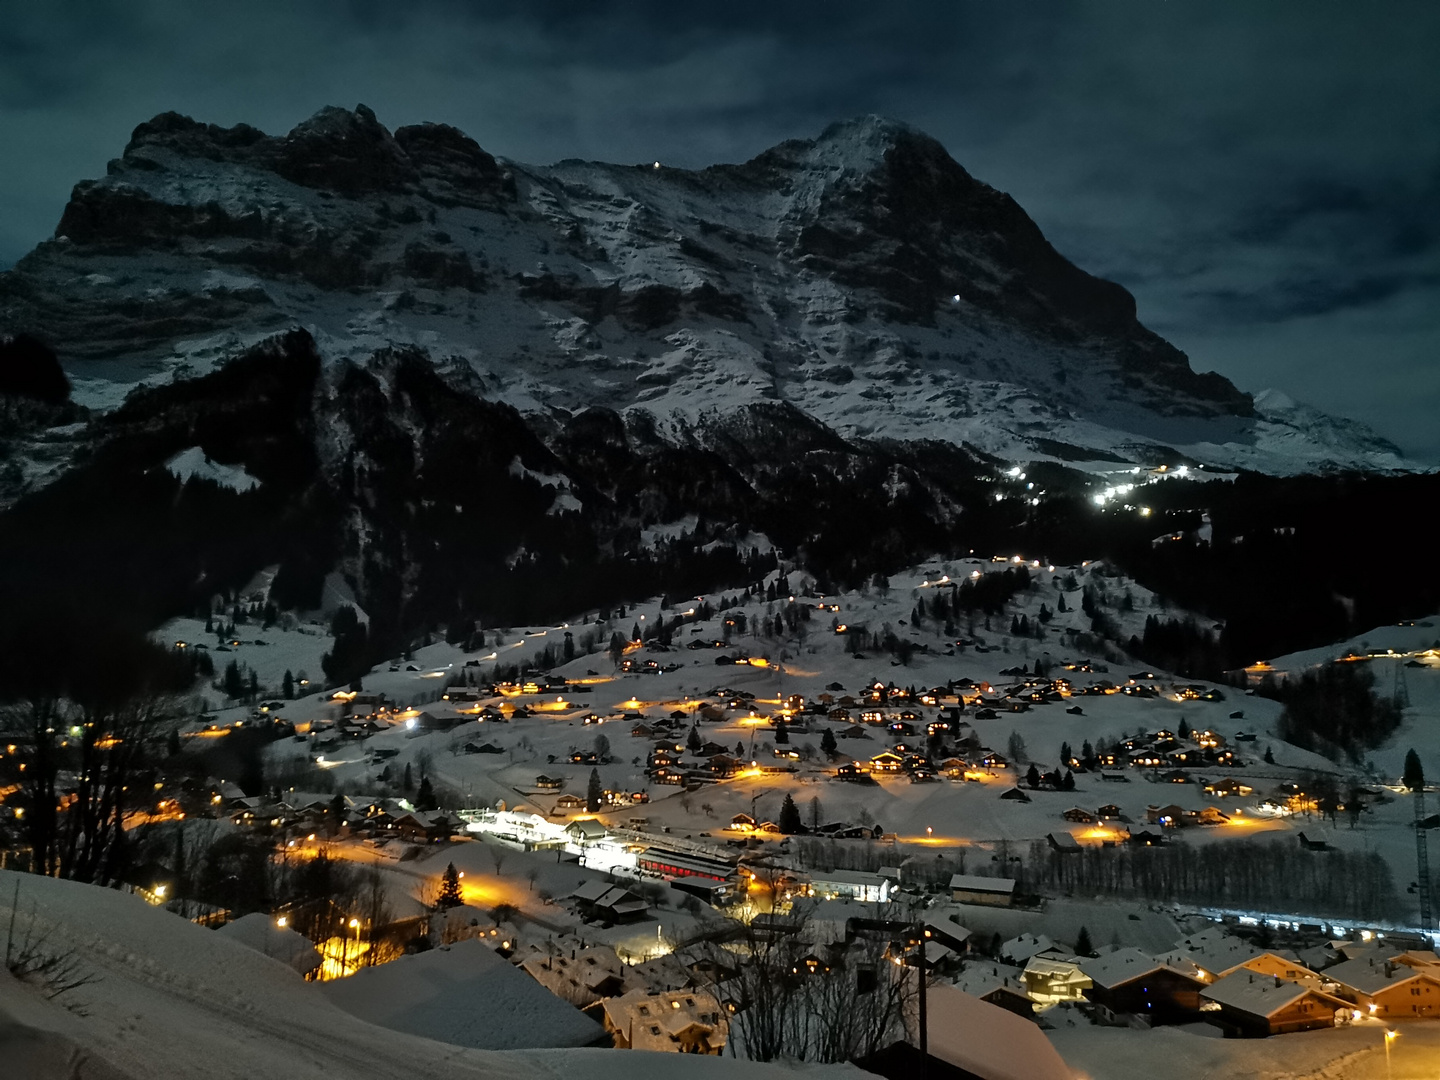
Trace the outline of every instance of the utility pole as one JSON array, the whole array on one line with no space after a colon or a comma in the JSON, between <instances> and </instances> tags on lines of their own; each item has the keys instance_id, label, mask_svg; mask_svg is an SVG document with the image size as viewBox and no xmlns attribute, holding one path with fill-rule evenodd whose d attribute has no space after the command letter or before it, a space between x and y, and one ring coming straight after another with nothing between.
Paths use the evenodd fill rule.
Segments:
<instances>
[{"instance_id":1,"label":"utility pole","mask_svg":"<svg viewBox=\"0 0 1440 1080\"><path fill-rule=\"evenodd\" d=\"M1417 884L1420 906L1420 922L1422 930L1428 931L1432 929L1432 921L1430 887L1428 867L1427 830L1424 822L1425 816L1425 800L1423 783L1414 789L1416 852L1417 850Z\"/></svg>"}]
</instances>

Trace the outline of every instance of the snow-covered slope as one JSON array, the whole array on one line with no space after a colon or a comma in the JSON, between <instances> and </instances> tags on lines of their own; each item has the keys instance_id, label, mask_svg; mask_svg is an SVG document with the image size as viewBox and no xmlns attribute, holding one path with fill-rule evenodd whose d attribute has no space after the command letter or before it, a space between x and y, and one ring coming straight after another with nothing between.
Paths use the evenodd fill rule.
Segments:
<instances>
[{"instance_id":1,"label":"snow-covered slope","mask_svg":"<svg viewBox=\"0 0 1440 1080\"><path fill-rule=\"evenodd\" d=\"M634 1075L636 1069L661 1068L664 1059L606 1050L491 1052L472 1050L373 1026L329 1003L317 984L307 984L284 964L124 893L58 880L0 870L0 916L8 926L14 891L19 884L18 939L36 918L50 948L72 951L81 971L95 980L60 999L68 1010L0 969L0 1075L27 1080L135 1080L155 1077L215 1080L332 1080L336 1078L403 1080L427 1077L545 1080L578 1075L604 1080ZM779 1080L797 1073L783 1067L715 1058L688 1059L684 1068L698 1080ZM818 1076L858 1075L849 1067L810 1068L803 1071Z\"/></svg>"},{"instance_id":2,"label":"snow-covered slope","mask_svg":"<svg viewBox=\"0 0 1440 1080\"><path fill-rule=\"evenodd\" d=\"M56 345L86 405L113 402L116 383L202 373L244 345L292 324L309 328L326 360L363 359L387 345L417 345L467 389L535 415L597 407L648 415L670 440L750 406L788 404L845 439L936 440L1019 460L1159 463L1181 454L1208 464L1286 474L1335 468L1403 469L1396 450L1360 426L1273 401L1252 402L1220 376L1192 373L1184 355L1140 325L1130 294L1069 264L1009 197L972 178L934 140L901 124L871 116L833 125L816 139L787 142L746 163L695 171L568 161L544 168L497 160L456 129L428 124L388 131L364 108L323 110L282 138L244 126L223 130L168 113L142 125L103 179L78 184L55 235L0 278L0 330L33 330Z\"/></svg>"}]
</instances>

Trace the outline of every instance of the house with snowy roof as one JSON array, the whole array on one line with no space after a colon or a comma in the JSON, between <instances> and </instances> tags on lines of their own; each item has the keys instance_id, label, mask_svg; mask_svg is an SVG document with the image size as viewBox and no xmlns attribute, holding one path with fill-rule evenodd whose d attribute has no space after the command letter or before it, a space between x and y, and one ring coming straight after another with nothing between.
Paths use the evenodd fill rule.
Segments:
<instances>
[{"instance_id":1,"label":"house with snowy roof","mask_svg":"<svg viewBox=\"0 0 1440 1080\"><path fill-rule=\"evenodd\" d=\"M1336 995L1324 991L1314 984L1297 982L1241 968L1222 978L1202 991L1202 1009L1211 1021L1233 1033L1261 1036L1335 1026L1337 1014L1347 1014L1351 1006Z\"/></svg>"},{"instance_id":2,"label":"house with snowy roof","mask_svg":"<svg viewBox=\"0 0 1440 1080\"><path fill-rule=\"evenodd\" d=\"M604 1029L611 1034L616 1048L714 1055L722 1054L728 1037L729 1021L727 1012L713 995L704 990L692 988L680 990L655 992L639 989L620 996L605 999L601 1004Z\"/></svg>"},{"instance_id":3,"label":"house with snowy roof","mask_svg":"<svg viewBox=\"0 0 1440 1080\"><path fill-rule=\"evenodd\" d=\"M1196 973L1187 973L1134 948L1125 948L1099 957L1080 961L1081 971L1092 980L1092 987L1085 992L1087 997L1113 1015L1135 1014L1147 1018L1151 1024L1177 1022L1191 1019L1200 1007L1199 993L1208 984Z\"/></svg>"},{"instance_id":4,"label":"house with snowy roof","mask_svg":"<svg viewBox=\"0 0 1440 1080\"><path fill-rule=\"evenodd\" d=\"M1044 1004L1085 1000L1085 993L1093 984L1093 980L1082 970L1078 959L1053 952L1045 952L1031 956L1026 962L1021 977L1027 991L1032 1000Z\"/></svg>"},{"instance_id":5,"label":"house with snowy roof","mask_svg":"<svg viewBox=\"0 0 1440 1080\"><path fill-rule=\"evenodd\" d=\"M1047 936L1023 933L1016 937L1004 942L1000 948L1000 956L1011 963L1023 965L1033 956L1055 950L1057 944Z\"/></svg>"},{"instance_id":6,"label":"house with snowy roof","mask_svg":"<svg viewBox=\"0 0 1440 1080\"><path fill-rule=\"evenodd\" d=\"M1341 962L1326 969L1323 978L1337 984L1337 995L1354 1004L1361 1012L1385 1020L1415 1018L1440 1015L1440 971L1427 966L1415 967L1379 956L1369 955Z\"/></svg>"},{"instance_id":7,"label":"house with snowy roof","mask_svg":"<svg viewBox=\"0 0 1440 1080\"><path fill-rule=\"evenodd\" d=\"M1207 981L1220 979L1240 969L1290 980L1314 984L1319 982L1318 974L1300 962L1294 954L1286 950L1267 950L1226 932L1222 927L1208 928L1178 941L1172 950L1160 958L1180 970L1186 970L1186 964L1192 965Z\"/></svg>"},{"instance_id":8,"label":"house with snowy roof","mask_svg":"<svg viewBox=\"0 0 1440 1080\"><path fill-rule=\"evenodd\" d=\"M967 962L951 981L953 986L968 995L1028 1019L1034 1017L1034 1003L1030 997L1020 968L1014 965L984 961Z\"/></svg>"},{"instance_id":9,"label":"house with snowy roof","mask_svg":"<svg viewBox=\"0 0 1440 1080\"><path fill-rule=\"evenodd\" d=\"M1013 904L1016 883L1015 879L996 877L985 877L967 874L954 874L949 883L953 902L980 904L994 906L1009 906Z\"/></svg>"}]
</instances>

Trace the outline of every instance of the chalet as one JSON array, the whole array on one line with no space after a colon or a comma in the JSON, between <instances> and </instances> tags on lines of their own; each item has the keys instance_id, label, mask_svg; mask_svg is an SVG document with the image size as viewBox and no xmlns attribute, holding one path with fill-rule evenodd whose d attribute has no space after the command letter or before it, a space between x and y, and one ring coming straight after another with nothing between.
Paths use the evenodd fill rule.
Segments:
<instances>
[{"instance_id":1,"label":"chalet","mask_svg":"<svg viewBox=\"0 0 1440 1080\"><path fill-rule=\"evenodd\" d=\"M399 815L393 822L393 829L405 839L415 842L435 843L446 839L453 833L455 826L447 814L437 811L426 812L417 810Z\"/></svg>"},{"instance_id":2,"label":"chalet","mask_svg":"<svg viewBox=\"0 0 1440 1080\"><path fill-rule=\"evenodd\" d=\"M1031 801L1030 797L1021 789L1017 787L1013 787L999 795L999 799L1029 803Z\"/></svg>"},{"instance_id":3,"label":"chalet","mask_svg":"<svg viewBox=\"0 0 1440 1080\"><path fill-rule=\"evenodd\" d=\"M728 1037L728 1013L708 991L693 989L656 992L637 990L619 997L605 999L602 1003L604 1029L612 1035L615 1048L713 1055L722 1054Z\"/></svg>"},{"instance_id":4,"label":"chalet","mask_svg":"<svg viewBox=\"0 0 1440 1080\"><path fill-rule=\"evenodd\" d=\"M1119 819L1124 816L1117 804L1106 804L1098 808L1096 815L1100 820L1108 820Z\"/></svg>"},{"instance_id":5,"label":"chalet","mask_svg":"<svg viewBox=\"0 0 1440 1080\"><path fill-rule=\"evenodd\" d=\"M964 953L968 948L972 932L967 928L955 922L946 920L926 919L924 926L925 932L930 939L943 945L956 954Z\"/></svg>"},{"instance_id":6,"label":"chalet","mask_svg":"<svg viewBox=\"0 0 1440 1080\"><path fill-rule=\"evenodd\" d=\"M561 777L554 777L542 774L537 776L534 782L536 788L543 790L558 790L563 787L565 783L565 779Z\"/></svg>"},{"instance_id":7,"label":"chalet","mask_svg":"<svg viewBox=\"0 0 1440 1080\"><path fill-rule=\"evenodd\" d=\"M1079 965L1082 972L1092 980L1092 986L1085 992L1087 997L1114 1016L1134 1014L1147 1018L1152 1024L1180 1022L1193 1018L1200 1008L1199 994L1206 984L1198 975L1187 974L1134 948L1126 948L1095 959L1082 960Z\"/></svg>"},{"instance_id":8,"label":"chalet","mask_svg":"<svg viewBox=\"0 0 1440 1080\"><path fill-rule=\"evenodd\" d=\"M1052 952L1056 949L1055 942L1047 936L1030 933L1023 933L1014 938L1006 941L1000 946L999 953L1001 958L1012 963L1022 965L1035 956Z\"/></svg>"},{"instance_id":9,"label":"chalet","mask_svg":"<svg viewBox=\"0 0 1440 1080\"><path fill-rule=\"evenodd\" d=\"M642 918L649 912L649 903L625 889L602 880L593 880L583 884L570 895L585 917L614 922L627 922Z\"/></svg>"},{"instance_id":10,"label":"chalet","mask_svg":"<svg viewBox=\"0 0 1440 1080\"><path fill-rule=\"evenodd\" d=\"M1347 1003L1334 995L1323 991L1315 984L1304 984L1245 970L1238 970L1201 991L1202 1008L1217 1025L1240 1034L1263 1036L1335 1026L1337 1013L1348 1012Z\"/></svg>"},{"instance_id":11,"label":"chalet","mask_svg":"<svg viewBox=\"0 0 1440 1080\"><path fill-rule=\"evenodd\" d=\"M836 773L836 779L843 781L874 784L869 772L855 763L851 762L840 765Z\"/></svg>"},{"instance_id":12,"label":"chalet","mask_svg":"<svg viewBox=\"0 0 1440 1080\"><path fill-rule=\"evenodd\" d=\"M1253 793L1253 787L1228 777L1219 781L1204 784L1204 789L1207 794L1212 794L1218 797L1247 797Z\"/></svg>"},{"instance_id":13,"label":"chalet","mask_svg":"<svg viewBox=\"0 0 1440 1080\"><path fill-rule=\"evenodd\" d=\"M756 821L750 814L740 813L735 815L732 819L729 828L741 831L750 831L754 829L756 825Z\"/></svg>"},{"instance_id":14,"label":"chalet","mask_svg":"<svg viewBox=\"0 0 1440 1080\"><path fill-rule=\"evenodd\" d=\"M1073 807L1063 812L1062 817L1067 821L1078 824L1092 824L1096 822L1097 816L1085 810L1077 807Z\"/></svg>"},{"instance_id":15,"label":"chalet","mask_svg":"<svg viewBox=\"0 0 1440 1080\"><path fill-rule=\"evenodd\" d=\"M870 759L869 767L872 772L897 773L903 768L905 760L902 755L889 751L882 751Z\"/></svg>"},{"instance_id":16,"label":"chalet","mask_svg":"<svg viewBox=\"0 0 1440 1080\"><path fill-rule=\"evenodd\" d=\"M979 962L967 964L954 980L954 987L963 993L1027 1019L1034 1019L1034 1003L1029 996L1019 969L1009 965Z\"/></svg>"},{"instance_id":17,"label":"chalet","mask_svg":"<svg viewBox=\"0 0 1440 1080\"><path fill-rule=\"evenodd\" d=\"M1339 985L1338 995L1365 1012L1384 1020L1415 1018L1440 1014L1440 972L1396 962L1371 955L1342 962L1326 969L1323 977Z\"/></svg>"},{"instance_id":18,"label":"chalet","mask_svg":"<svg viewBox=\"0 0 1440 1080\"><path fill-rule=\"evenodd\" d=\"M963 874L954 874L949 883L952 899L956 902L978 904L992 906L1012 906L1016 884L1014 879Z\"/></svg>"},{"instance_id":19,"label":"chalet","mask_svg":"<svg viewBox=\"0 0 1440 1080\"><path fill-rule=\"evenodd\" d=\"M1319 976L1296 959L1293 954L1266 950L1228 933L1221 927L1213 926L1178 941L1173 950L1159 958L1179 970L1195 969L1206 981L1213 981L1243 970L1259 975L1319 985Z\"/></svg>"},{"instance_id":20,"label":"chalet","mask_svg":"<svg viewBox=\"0 0 1440 1080\"><path fill-rule=\"evenodd\" d=\"M1187 811L1183 819L1184 823L1205 826L1214 826L1228 824L1231 820L1229 816L1215 807L1207 806L1195 811Z\"/></svg>"},{"instance_id":21,"label":"chalet","mask_svg":"<svg viewBox=\"0 0 1440 1080\"><path fill-rule=\"evenodd\" d=\"M584 810L587 806L586 799L572 793L560 795L554 803L553 812L558 813L566 813Z\"/></svg>"},{"instance_id":22,"label":"chalet","mask_svg":"<svg viewBox=\"0 0 1440 1080\"><path fill-rule=\"evenodd\" d=\"M1109 782L1128 783L1130 778L1122 772L1106 769L1102 769L1100 775L1102 781Z\"/></svg>"},{"instance_id":23,"label":"chalet","mask_svg":"<svg viewBox=\"0 0 1440 1080\"><path fill-rule=\"evenodd\" d=\"M624 993L627 988L627 969L614 950L606 945L567 950L532 943L519 949L510 960L560 998L583 1010L605 998Z\"/></svg>"},{"instance_id":24,"label":"chalet","mask_svg":"<svg viewBox=\"0 0 1440 1080\"><path fill-rule=\"evenodd\" d=\"M1047 834L1046 840L1052 850L1060 854L1081 853L1081 846L1074 836L1067 832L1052 833Z\"/></svg>"},{"instance_id":25,"label":"chalet","mask_svg":"<svg viewBox=\"0 0 1440 1080\"><path fill-rule=\"evenodd\" d=\"M1184 808L1174 804L1159 806L1153 804L1146 807L1146 823L1169 828L1179 826L1184 822L1186 812Z\"/></svg>"},{"instance_id":26,"label":"chalet","mask_svg":"<svg viewBox=\"0 0 1440 1080\"><path fill-rule=\"evenodd\" d=\"M1043 1004L1085 1000L1085 991L1093 987L1093 980L1081 970L1079 961L1051 953L1041 953L1028 958L1021 976L1028 994L1033 1001Z\"/></svg>"},{"instance_id":27,"label":"chalet","mask_svg":"<svg viewBox=\"0 0 1440 1080\"><path fill-rule=\"evenodd\" d=\"M1167 839L1163 834L1152 832L1148 830L1131 833L1128 837L1128 842L1136 846L1161 846L1167 843Z\"/></svg>"},{"instance_id":28,"label":"chalet","mask_svg":"<svg viewBox=\"0 0 1440 1080\"><path fill-rule=\"evenodd\" d=\"M598 842L607 838L609 834L607 827L600 821L592 818L571 821L565 828L565 832L571 842L583 845Z\"/></svg>"},{"instance_id":29,"label":"chalet","mask_svg":"<svg viewBox=\"0 0 1440 1080\"><path fill-rule=\"evenodd\" d=\"M1326 851L1331 850L1330 844L1323 840L1317 840L1309 838L1304 832L1297 833L1297 840L1302 849L1310 851Z\"/></svg>"}]
</instances>

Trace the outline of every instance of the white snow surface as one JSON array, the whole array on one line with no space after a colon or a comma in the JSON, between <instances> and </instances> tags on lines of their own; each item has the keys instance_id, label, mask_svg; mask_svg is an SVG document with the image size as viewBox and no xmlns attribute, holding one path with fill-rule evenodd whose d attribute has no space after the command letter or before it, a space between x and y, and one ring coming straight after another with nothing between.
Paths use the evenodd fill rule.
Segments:
<instances>
[{"instance_id":1,"label":"white snow surface","mask_svg":"<svg viewBox=\"0 0 1440 1080\"><path fill-rule=\"evenodd\" d=\"M245 470L243 466L226 465L212 461L201 447L188 448L174 455L166 461L166 469L183 481L196 477L205 480L209 480L238 492L243 492L259 486L260 481Z\"/></svg>"},{"instance_id":2,"label":"white snow surface","mask_svg":"<svg viewBox=\"0 0 1440 1080\"><path fill-rule=\"evenodd\" d=\"M461 1046L492 1050L587 1046L604 1038L604 1031L596 1022L554 994L484 944L472 939L402 958L322 985L326 997L347 1012L380 1026Z\"/></svg>"},{"instance_id":3,"label":"white snow surface","mask_svg":"<svg viewBox=\"0 0 1440 1080\"><path fill-rule=\"evenodd\" d=\"M94 981L60 1000L78 1007L72 1012L0 971L0 1077L30 1080L415 1080L418 1076L456 1080L561 1080L583 1074L588 1080L632 1080L636 1071L665 1069L667 1057L608 1050L493 1052L469 1049L374 1026L356 1018L329 1002L317 984L307 984L285 965L128 894L60 880L0 871L0 918L8 922L16 882L20 883L18 927L37 918L54 945L70 948ZM851 1067L788 1067L717 1058L691 1058L683 1066L693 1080L779 1080L800 1074L860 1077Z\"/></svg>"}]
</instances>

